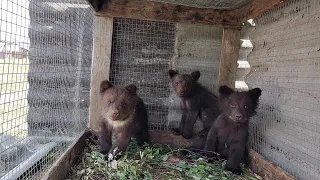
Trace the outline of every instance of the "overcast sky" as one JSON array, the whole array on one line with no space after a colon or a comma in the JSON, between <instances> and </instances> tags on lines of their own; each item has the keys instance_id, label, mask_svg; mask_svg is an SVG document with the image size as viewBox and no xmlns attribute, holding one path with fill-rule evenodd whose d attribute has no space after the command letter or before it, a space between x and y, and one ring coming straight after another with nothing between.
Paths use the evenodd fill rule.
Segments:
<instances>
[{"instance_id":1,"label":"overcast sky","mask_svg":"<svg viewBox=\"0 0 320 180\"><path fill-rule=\"evenodd\" d=\"M29 23L29 11L28 13L29 0L0 0L0 46L3 46L5 42L6 43L15 43L22 47L27 48L29 47L28 29Z\"/></svg>"}]
</instances>

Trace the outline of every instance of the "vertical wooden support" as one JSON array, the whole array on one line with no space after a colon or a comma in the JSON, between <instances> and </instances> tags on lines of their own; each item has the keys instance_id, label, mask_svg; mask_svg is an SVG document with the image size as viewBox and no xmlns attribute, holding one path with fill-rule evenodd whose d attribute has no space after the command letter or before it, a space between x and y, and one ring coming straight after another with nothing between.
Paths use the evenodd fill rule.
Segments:
<instances>
[{"instance_id":1,"label":"vertical wooden support","mask_svg":"<svg viewBox=\"0 0 320 180\"><path fill-rule=\"evenodd\" d=\"M99 92L101 80L109 79L110 68L111 56L112 42L113 26L113 18L95 17L93 37L93 50L92 61L91 82L90 99L89 116L89 120L88 125L91 129L95 130L99 127L95 127L99 118L99 112L100 114L99 106L100 102L99 101Z\"/></svg>"},{"instance_id":2,"label":"vertical wooden support","mask_svg":"<svg viewBox=\"0 0 320 180\"><path fill-rule=\"evenodd\" d=\"M226 85L232 88L235 88L236 73L237 67L237 61L239 56L240 42L240 30L236 29L223 28L223 32L222 43L220 59L219 76L219 86L224 85Z\"/></svg>"}]
</instances>

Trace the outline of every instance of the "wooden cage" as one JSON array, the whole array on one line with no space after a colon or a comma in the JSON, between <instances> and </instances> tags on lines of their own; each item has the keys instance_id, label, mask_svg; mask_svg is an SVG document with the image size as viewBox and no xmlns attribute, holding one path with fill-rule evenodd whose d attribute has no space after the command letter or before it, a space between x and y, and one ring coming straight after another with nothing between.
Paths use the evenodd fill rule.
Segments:
<instances>
[{"instance_id":1,"label":"wooden cage","mask_svg":"<svg viewBox=\"0 0 320 180\"><path fill-rule=\"evenodd\" d=\"M253 0L239 9L220 9L200 8L183 5L172 4L161 2L157 2L146 0L111 0L105 1L101 10L97 11L97 7L94 0L88 0L95 12L96 16L93 39L93 48L91 90L90 100L89 123L96 120L99 113L98 111L99 100L98 96L99 92L98 88L101 81L109 78L113 35L114 17L168 22L187 24L192 24L207 25L219 27L223 27L221 50L218 81L218 85L228 85L235 88L235 78L240 45L240 32L243 24L246 20L254 18L265 12L282 4L284 0ZM66 176L68 171L74 163L76 156L80 153L84 146L84 140L90 136L90 131L85 131L82 135L56 162L46 175L47 179L60 179ZM261 155L253 150L250 151L251 165L251 169L258 174L264 179L295 179L295 178L273 163L267 160ZM158 131L152 131L152 136L154 141L162 143L173 143L177 141L185 141L179 137L172 136L164 132Z\"/></svg>"}]
</instances>

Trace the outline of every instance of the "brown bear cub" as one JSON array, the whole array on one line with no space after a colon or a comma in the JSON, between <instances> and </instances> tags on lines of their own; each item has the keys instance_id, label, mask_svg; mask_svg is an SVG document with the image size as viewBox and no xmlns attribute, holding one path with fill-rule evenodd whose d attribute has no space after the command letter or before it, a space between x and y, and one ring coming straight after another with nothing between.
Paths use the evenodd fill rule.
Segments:
<instances>
[{"instance_id":1,"label":"brown bear cub","mask_svg":"<svg viewBox=\"0 0 320 180\"><path fill-rule=\"evenodd\" d=\"M125 151L127 147L130 142L132 136L135 137L139 146L143 145L150 142L148 128L148 117L146 109L142 99L138 97L137 92L137 87L132 84L125 86L115 86L111 84L108 80L101 81L100 87L101 103L100 107L101 113L99 124L100 129L97 133L99 143L101 147L101 152L104 154L115 154L122 151ZM116 137L116 143L112 146L112 133L114 130ZM117 148L118 150L115 152L113 151Z\"/></svg>"},{"instance_id":2,"label":"brown bear cub","mask_svg":"<svg viewBox=\"0 0 320 180\"><path fill-rule=\"evenodd\" d=\"M246 92L236 92L232 89L227 86L221 86L219 89L219 105L222 111L222 112L217 119L213 124L208 134L205 144L204 150L208 152L215 152L219 153L221 158L227 159L227 162L224 168L236 174L241 174L242 172L240 165L241 161L246 165L248 165L248 146L247 148L248 134L249 123L248 121L256 112L261 94L261 89L255 88ZM214 153L207 153L208 156L212 156Z\"/></svg>"},{"instance_id":3,"label":"brown bear cub","mask_svg":"<svg viewBox=\"0 0 320 180\"><path fill-rule=\"evenodd\" d=\"M194 125L199 117L203 124L203 129L197 134L200 136L206 136L211 126L215 119L219 116L220 112L217 103L217 98L214 94L209 91L199 83L197 81L200 76L200 71L195 71L190 74L180 74L176 71L172 70L169 70L169 75L171 79L173 88L181 100L180 105L182 111L182 115L180 123L179 128L172 129L173 134L178 135L182 135L186 139L192 138L193 131Z\"/></svg>"}]
</instances>

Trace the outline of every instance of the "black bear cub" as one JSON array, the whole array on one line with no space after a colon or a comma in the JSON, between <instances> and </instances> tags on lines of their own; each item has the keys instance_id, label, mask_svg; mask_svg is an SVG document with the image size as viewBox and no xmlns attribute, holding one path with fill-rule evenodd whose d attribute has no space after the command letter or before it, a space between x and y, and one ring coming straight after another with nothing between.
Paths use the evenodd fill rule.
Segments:
<instances>
[{"instance_id":1,"label":"black bear cub","mask_svg":"<svg viewBox=\"0 0 320 180\"><path fill-rule=\"evenodd\" d=\"M194 125L199 117L203 124L203 130L199 131L199 136L206 136L212 124L217 117L220 113L217 103L217 97L197 82L200 76L200 71L195 71L190 74L180 74L176 71L172 70L169 70L169 75L171 79L173 88L181 100L180 105L182 111L182 115L180 123L179 128L172 129L174 135L182 135L186 139L192 138L193 131Z\"/></svg>"},{"instance_id":2,"label":"black bear cub","mask_svg":"<svg viewBox=\"0 0 320 180\"><path fill-rule=\"evenodd\" d=\"M118 150L114 153L117 153L126 150L126 149L133 135L137 140L138 145L140 146L150 142L148 128L148 117L146 109L142 99L138 97L137 92L137 87L132 84L125 86L115 86L111 84L108 80L103 80L100 85L100 103L100 108L101 114L99 124L100 129L97 133L99 143L101 147L101 152L104 154L108 153L112 155L116 147ZM116 137L116 143L112 146L112 133L114 130Z\"/></svg>"},{"instance_id":3,"label":"black bear cub","mask_svg":"<svg viewBox=\"0 0 320 180\"><path fill-rule=\"evenodd\" d=\"M242 162L247 165L248 161L248 149L247 145L248 137L249 118L256 114L256 109L258 105L261 94L261 89L255 88L246 92L236 92L232 89L227 86L221 86L219 89L219 105L222 111L222 112L214 123L209 132L206 140L204 150L207 151L214 151L220 154L220 157L227 159L227 162L224 169L231 171L235 174L241 174L242 172L240 165L241 161ZM212 156L212 153L207 153L208 156Z\"/></svg>"}]
</instances>

